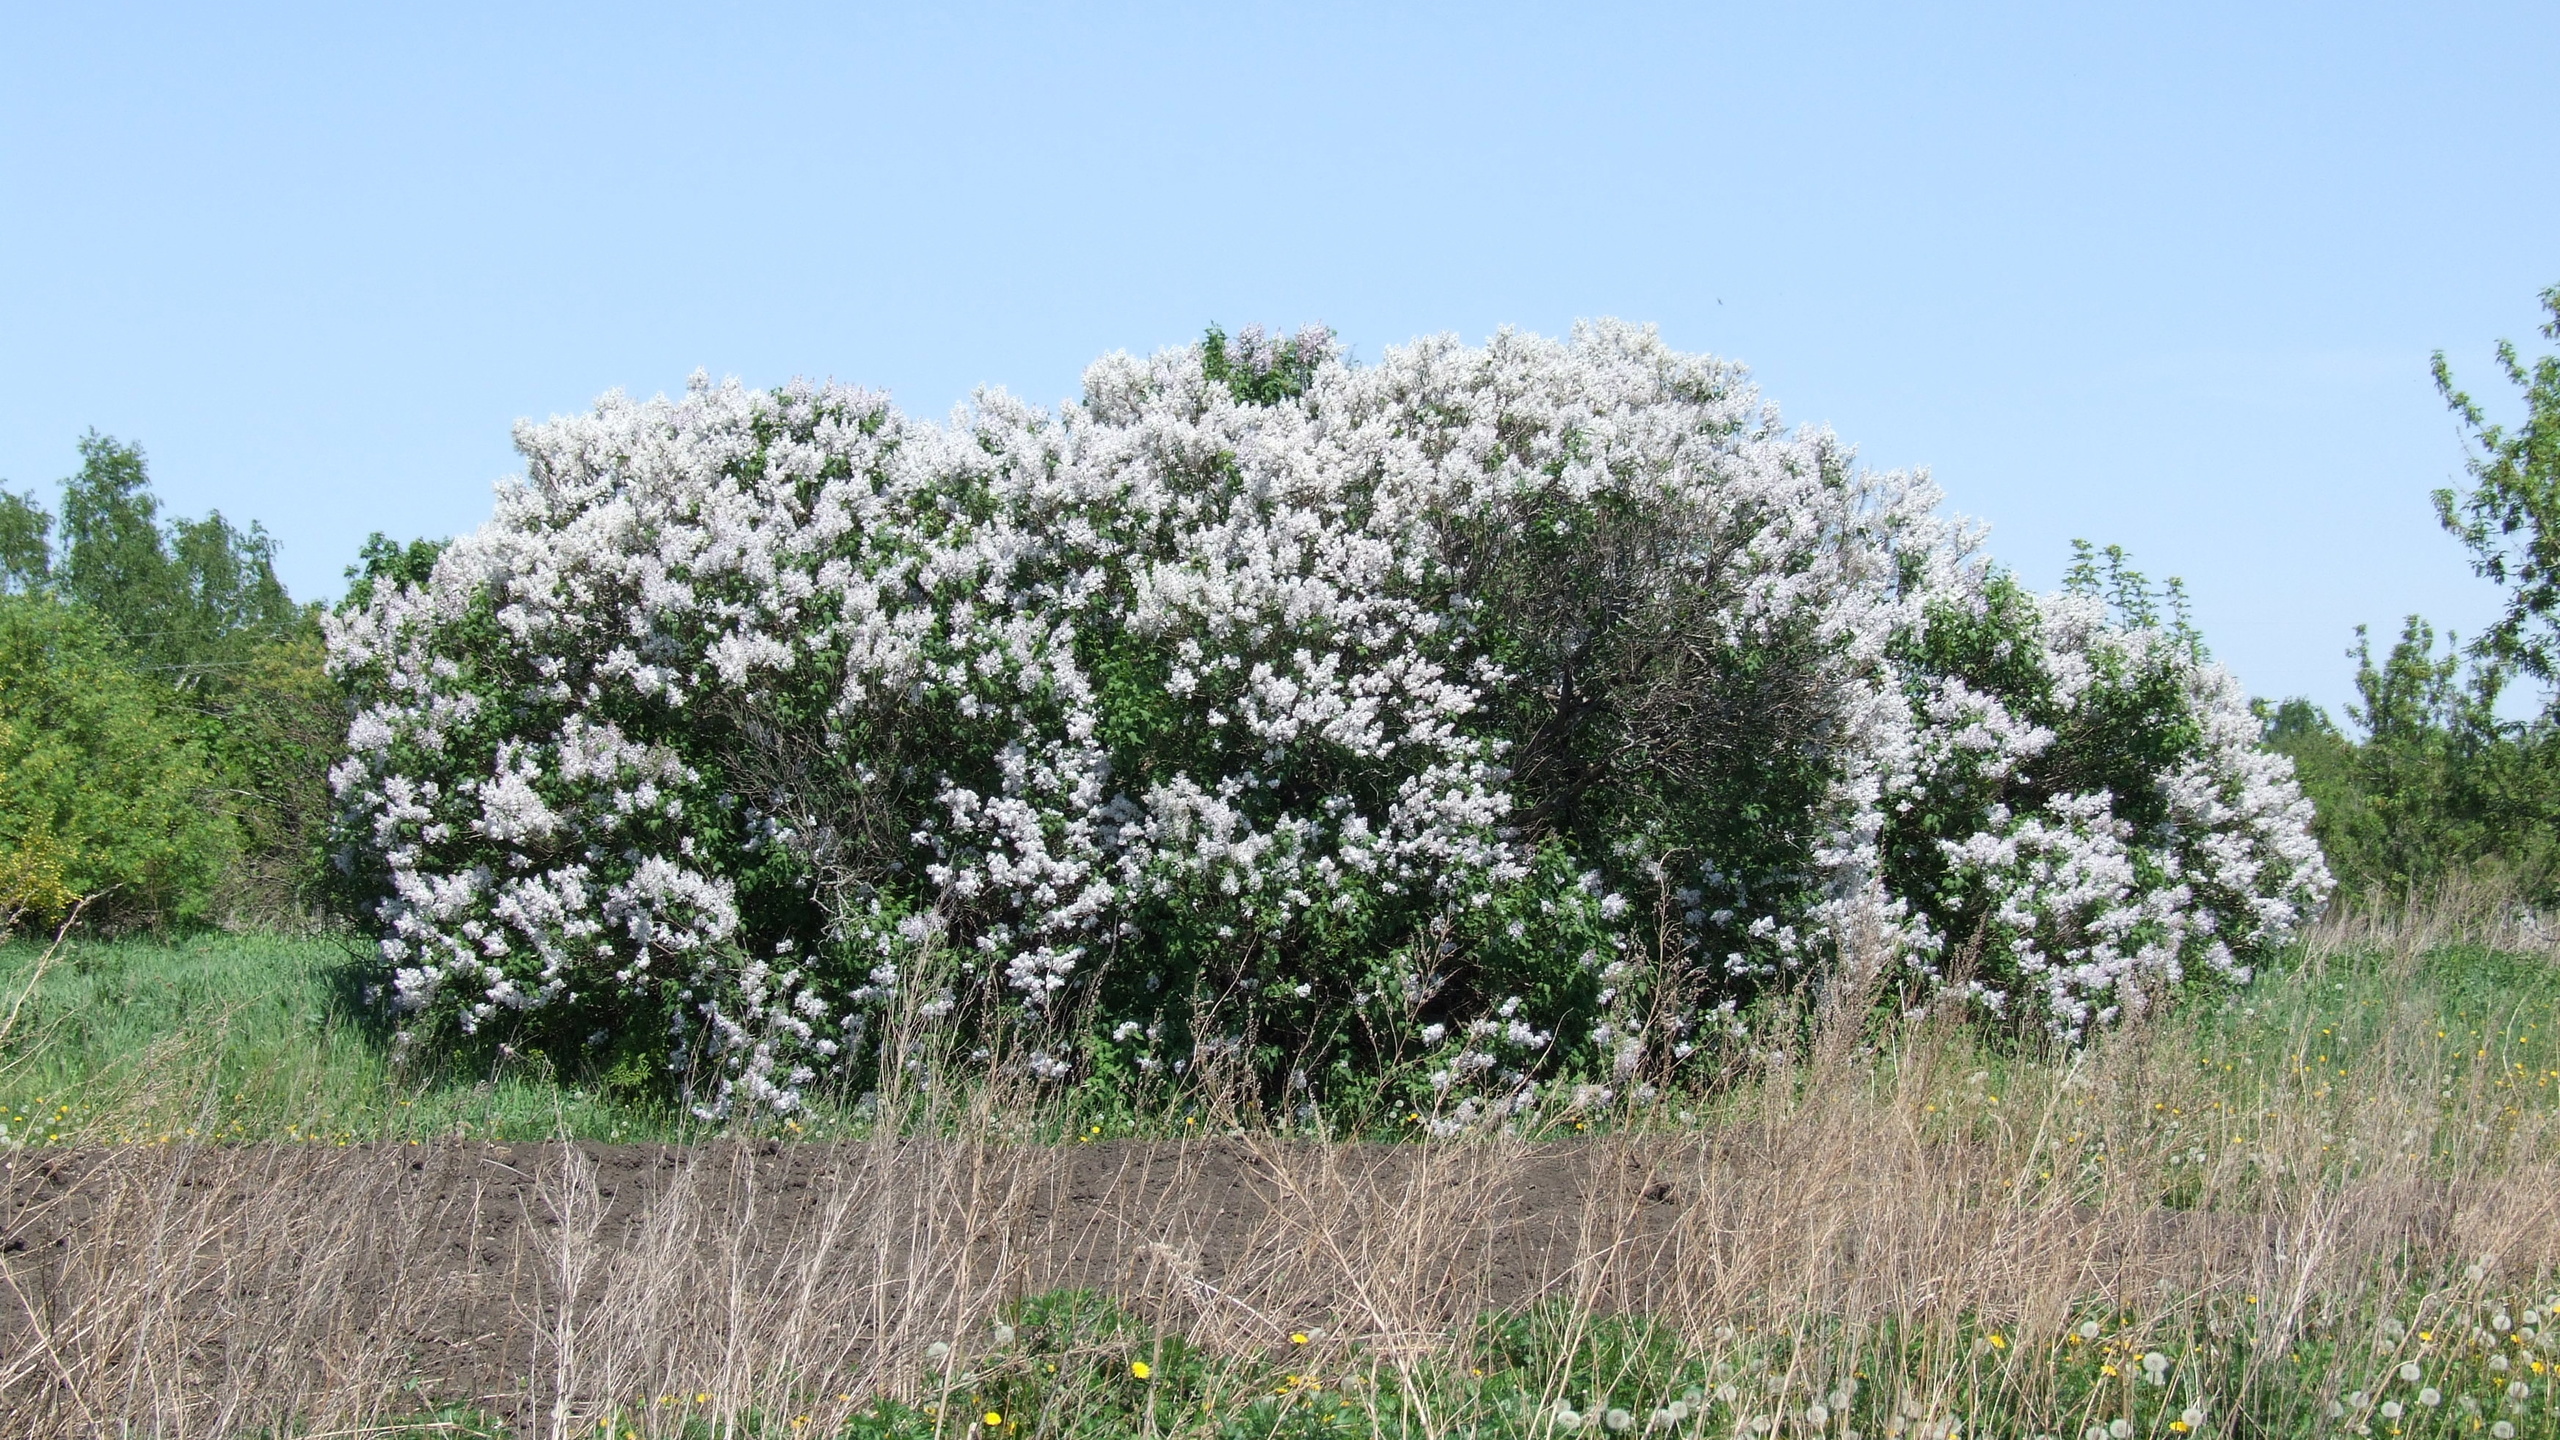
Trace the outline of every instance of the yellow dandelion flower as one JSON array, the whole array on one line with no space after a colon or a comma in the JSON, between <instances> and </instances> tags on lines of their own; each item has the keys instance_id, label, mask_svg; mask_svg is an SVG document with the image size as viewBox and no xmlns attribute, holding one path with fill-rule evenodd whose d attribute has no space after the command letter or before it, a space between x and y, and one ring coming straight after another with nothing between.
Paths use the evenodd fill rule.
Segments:
<instances>
[{"instance_id":1,"label":"yellow dandelion flower","mask_svg":"<svg viewBox=\"0 0 2560 1440\"><path fill-rule=\"evenodd\" d=\"M1309 1343L1310 1336L1304 1332L1295 1332L1289 1337L1292 1345L1305 1345Z\"/></svg>"},{"instance_id":2,"label":"yellow dandelion flower","mask_svg":"<svg viewBox=\"0 0 2560 1440\"><path fill-rule=\"evenodd\" d=\"M991 1410L986 1412L983 1417L984 1423L991 1428L1000 1427L1004 1421L1000 1412Z\"/></svg>"},{"instance_id":3,"label":"yellow dandelion flower","mask_svg":"<svg viewBox=\"0 0 2560 1440\"><path fill-rule=\"evenodd\" d=\"M1995 1349L2006 1349L2008 1343L2001 1334L1994 1332L1988 1336L1988 1343Z\"/></svg>"},{"instance_id":4,"label":"yellow dandelion flower","mask_svg":"<svg viewBox=\"0 0 2560 1440\"><path fill-rule=\"evenodd\" d=\"M1151 1377L1151 1366L1145 1361L1141 1360L1132 1362L1130 1366L1131 1373L1136 1379L1145 1380Z\"/></svg>"}]
</instances>

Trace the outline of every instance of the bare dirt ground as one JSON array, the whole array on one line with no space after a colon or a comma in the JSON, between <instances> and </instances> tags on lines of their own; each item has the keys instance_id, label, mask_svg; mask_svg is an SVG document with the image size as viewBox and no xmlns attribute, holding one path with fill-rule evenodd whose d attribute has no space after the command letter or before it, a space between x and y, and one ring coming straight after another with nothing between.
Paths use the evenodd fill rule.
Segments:
<instances>
[{"instance_id":1,"label":"bare dirt ground","mask_svg":"<svg viewBox=\"0 0 2560 1440\"><path fill-rule=\"evenodd\" d=\"M1395 1263L1351 1267L1470 1307L1527 1300L1562 1284L1585 1255L1580 1230L1595 1200L1626 1212L1610 1243L1655 1248L1678 1212L1674 1185L1627 1159L1561 1151L1526 1157L1494 1186L1477 1166L1431 1164L1420 1151L1352 1146L1331 1153L1212 1140L1186 1144L1103 1143L1038 1150L943 1146L728 1145L705 1148L469 1144L22 1153L0 1160L0 1249L11 1293L0 1326L8 1389L42 1385L104 1360L92 1346L104 1315L143 1304L159 1311L169 1363L197 1374L269 1368L280 1344L331 1369L375 1369L434 1397L500 1401L522 1395L558 1347L566 1295L572 1319L635 1289L795 1289L861 1303L826 1306L830 1332L878 1319L893 1276L918 1263L953 1288L995 1296L1084 1287L1138 1298L1171 1285L1202 1298L1267 1291L1273 1265L1290 1266L1318 1234L1364 1246L1401 1227L1394 1212L1412 1198L1470 1219ZM1640 1281L1644 1266L1613 1265L1603 1289ZM1318 1325L1301 1305L1272 1325Z\"/></svg>"},{"instance_id":2,"label":"bare dirt ground","mask_svg":"<svg viewBox=\"0 0 2560 1440\"><path fill-rule=\"evenodd\" d=\"M2528 1218L2550 1251L2550 1190L2539 1175L2456 1199L2435 1185L2372 1186L2244 1215L2191 1215L2142 1204L2025 1204L2002 1198L1988 1160L1945 1145L1825 1145L1819 1133L1753 1132L1712 1140L1335 1145L1240 1139L1023 1148L914 1141L852 1145L409 1145L27 1150L0 1159L0 1404L22 1431L92 1436L145 1416L171 1435L221 1435L285 1418L323 1427L459 1401L529 1418L664 1391L897 1391L937 1340L969 1348L1011 1299L1067 1286L1112 1292L1148 1322L1227 1348L1278 1348L1295 1331L1387 1352L1440 1348L1468 1315L1552 1298L1589 1312L1639 1308L1699 1328L1763 1312L1842 1318L1983 1311L2053 1328L2085 1297L2161 1298L2245 1286L2298 1309L2368 1267L2457 1253Z\"/></svg>"},{"instance_id":3,"label":"bare dirt ground","mask_svg":"<svg viewBox=\"0 0 2560 1440\"><path fill-rule=\"evenodd\" d=\"M1296 1330L1383 1350L1437 1348L1466 1316L1552 1298L1591 1311L1642 1309L1699 1327L1769 1309L1844 1318L1976 1310L2057 1327L2081 1297L2191 1295L2242 1285L2298 1306L2371 1260L2455 1252L2531 1212L2548 1229L2547 1186L2455 1197L2418 1183L2374 1187L2256 1214L2189 1214L2138 1204L2015 1203L1962 1147L1824 1146L1819 1136L1769 1132L1702 1140L1360 1146L1233 1140L1028 1148L935 1142L671 1147L461 1144L18 1152L0 1161L0 1406L33 1433L99 1433L146 1415L176 1434L222 1434L289 1415L324 1424L462 1400L520 1416L698 1386L724 1394L899 1389L933 1341L971 1345L1009 1299L1067 1286L1113 1292L1146 1321L1230 1348L1278 1347Z\"/></svg>"}]
</instances>

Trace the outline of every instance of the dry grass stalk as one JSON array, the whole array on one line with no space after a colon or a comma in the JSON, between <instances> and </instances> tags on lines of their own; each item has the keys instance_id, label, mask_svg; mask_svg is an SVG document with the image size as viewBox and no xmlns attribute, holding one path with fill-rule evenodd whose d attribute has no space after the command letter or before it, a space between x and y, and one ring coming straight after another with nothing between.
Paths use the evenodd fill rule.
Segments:
<instances>
[{"instance_id":1,"label":"dry grass stalk","mask_svg":"<svg viewBox=\"0 0 2560 1440\"><path fill-rule=\"evenodd\" d=\"M1186 1143L1013 1146L1000 1139L1022 1098L987 1095L926 1128L951 1136L821 1146L732 1143L681 1151L590 1146L169 1147L17 1154L6 1160L0 1402L28 1435L100 1435L137 1420L168 1436L222 1436L289 1420L323 1430L358 1426L441 1399L476 1401L558 1436L663 1394L838 1417L851 1397L927 1395L962 1371L1010 1298L1071 1285L1117 1291L1146 1321L1228 1354L1269 1350L1310 1331L1322 1365L1360 1346L1391 1368L1430 1364L1484 1310L1555 1300L1575 1322L1641 1308L1712 1350L1730 1325L1809 1335L1994 1322L2030 1342L2098 1303L2171 1326L2220 1296L2263 1296L2273 1344L2320 1312L2366 1303L2377 1275L2430 1273L2484 1255L2518 1278L2560 1263L2560 1180L2545 1119L2510 1116L2483 1090L2445 1109L2442 1077L2404 1051L2381 1046L2323 1100L2199 1135L2161 1116L2214 1116L2220 1093L2189 1050L2133 1030L2055 1064L2020 1067L1993 1096L1961 1031L1920 1026L1875 1054L1842 1037L1836 1018L1799 1050L1775 1048L1711 1124L1546 1143L1501 1135L1405 1146L1326 1144L1255 1135ZM2418 1160L2451 1129L2463 1151L2462 1183L2431 1180ZM2063 1172L2102 1134L2105 1163Z\"/></svg>"}]
</instances>

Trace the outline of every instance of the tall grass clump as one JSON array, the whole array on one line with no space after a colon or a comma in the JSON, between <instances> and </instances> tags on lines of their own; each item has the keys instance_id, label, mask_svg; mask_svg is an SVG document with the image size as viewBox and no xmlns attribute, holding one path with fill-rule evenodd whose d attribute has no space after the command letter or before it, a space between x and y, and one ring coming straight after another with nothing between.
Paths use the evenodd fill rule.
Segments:
<instances>
[{"instance_id":1,"label":"tall grass clump","mask_svg":"<svg viewBox=\"0 0 2560 1440\"><path fill-rule=\"evenodd\" d=\"M1376 1147L1221 1122L1207 1143L1040 1144L1068 1097L1017 1070L919 1090L912 1123L817 1145L159 1145L1 1156L0 1269L26 1302L0 1325L0 1404L32 1434L96 1434L99 1416L148 1418L167 1434L336 1433L423 1414L512 1436L1819 1435L1864 1436L2552 1435L2560 1206L2560 962L2501 905L2473 913L2325 926L2245 991L2130 1020L2071 1047L2003 1041L1942 1012L1768 1011L1723 1083L1520 1128Z\"/></svg>"}]
</instances>

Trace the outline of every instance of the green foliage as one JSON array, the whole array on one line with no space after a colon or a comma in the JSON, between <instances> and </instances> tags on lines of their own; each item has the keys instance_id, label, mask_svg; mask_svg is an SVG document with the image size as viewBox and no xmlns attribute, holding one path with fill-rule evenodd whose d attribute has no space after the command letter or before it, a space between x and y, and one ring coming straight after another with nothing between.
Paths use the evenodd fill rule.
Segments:
<instances>
[{"instance_id":1,"label":"green foliage","mask_svg":"<svg viewBox=\"0 0 2560 1440\"><path fill-rule=\"evenodd\" d=\"M2363 626L2353 650L2359 701L2347 714L2362 736L2350 735L2305 699L2257 705L2267 748L2290 757L2317 812L2315 829L2333 869L2349 892L2397 902L2474 871L2496 875L2538 905L2560 900L2560 397L2560 354L2524 361L2511 341L2497 347L2498 366L2521 393L2526 414L2517 427L2494 423L2474 396L2458 387L2441 350L2431 360L2435 384L2467 434L2472 489L2433 492L2438 520L2472 552L2474 571L2506 590L2504 613L2467 650L2448 636L2440 654L2433 628L2413 614L2378 665ZM2500 700L2519 673L2546 685L2540 715L2524 722L2500 718ZM2546 336L2560 341L2560 285L2542 292Z\"/></svg>"},{"instance_id":2,"label":"green foliage","mask_svg":"<svg viewBox=\"0 0 2560 1440\"><path fill-rule=\"evenodd\" d=\"M0 492L0 592L62 613L60 624L80 630L79 665L116 671L115 693L152 711L157 731L184 738L185 763L171 772L193 788L189 804L230 824L229 863L211 874L198 865L157 871L166 883L139 891L125 866L65 862L65 876L77 889L84 874L123 896L98 913L151 920L290 922L310 911L329 805L325 772L343 745L345 700L326 674L315 609L294 605L274 573L274 544L258 524L240 530L216 511L200 519L162 516L140 448L93 433L80 441L81 469L65 481L59 520L29 497ZM17 653L10 664L52 664L71 652L41 647ZM183 872L186 895L165 890ZM59 688L62 678L23 682Z\"/></svg>"},{"instance_id":3,"label":"green foliage","mask_svg":"<svg viewBox=\"0 0 2560 1440\"><path fill-rule=\"evenodd\" d=\"M25 940L0 946L0 1013L23 994L26 1002L0 1056L0 1144L123 1144L168 1139L210 1141L372 1141L445 1136L540 1141L564 1134L596 1140L661 1141L695 1138L682 1114L608 1091L592 1076L557 1074L536 1061L466 1063L444 1053L400 1054L387 1044L381 1015L347 950L329 940L197 933L180 938L74 936L31 988L42 944Z\"/></svg>"},{"instance_id":4,"label":"green foliage","mask_svg":"<svg viewBox=\"0 0 2560 1440\"><path fill-rule=\"evenodd\" d=\"M256 522L242 532L216 511L197 521L179 517L162 524L141 449L92 432L80 442L82 469L64 482L60 553L49 580L61 597L86 609L129 649L137 665L161 671L176 685L202 684L209 674L240 664L254 646L310 628L311 617L292 603L273 571L274 542Z\"/></svg>"},{"instance_id":5,"label":"green foliage","mask_svg":"<svg viewBox=\"0 0 2560 1440\"><path fill-rule=\"evenodd\" d=\"M2201 634L2192 623L2183 579L2172 575L2156 589L2145 575L2131 567L2129 552L2113 543L2100 550L2084 539L2072 540L2073 561L2066 571L2063 589L2068 593L2105 599L2126 628L2165 631L2195 654L2202 654Z\"/></svg>"},{"instance_id":6,"label":"green foliage","mask_svg":"<svg viewBox=\"0 0 2560 1440\"><path fill-rule=\"evenodd\" d=\"M66 850L48 831L30 830L17 836L13 846L0 854L0 936L12 932L25 920L47 921L70 910L78 900L65 877Z\"/></svg>"},{"instance_id":7,"label":"green foliage","mask_svg":"<svg viewBox=\"0 0 2560 1440\"><path fill-rule=\"evenodd\" d=\"M1249 326L1233 338L1213 323L1205 332L1202 344L1202 364L1205 377L1226 384L1238 402L1267 405L1304 394L1331 346L1331 332L1316 328L1285 339L1267 336L1260 326Z\"/></svg>"},{"instance_id":8,"label":"green foliage","mask_svg":"<svg viewBox=\"0 0 2560 1440\"><path fill-rule=\"evenodd\" d=\"M75 894L97 897L91 913L102 922L164 925L205 919L214 883L235 851L234 831L208 802L215 774L190 722L172 713L168 691L119 664L110 639L82 612L40 596L0 596L0 848L52 847L59 852L62 882Z\"/></svg>"},{"instance_id":9,"label":"green foliage","mask_svg":"<svg viewBox=\"0 0 2560 1440\"><path fill-rule=\"evenodd\" d=\"M371 533L359 549L357 563L346 568L347 590L338 608L358 611L371 603L376 585L424 585L447 542L420 538L401 544L378 531Z\"/></svg>"},{"instance_id":10,"label":"green foliage","mask_svg":"<svg viewBox=\"0 0 2560 1440\"><path fill-rule=\"evenodd\" d=\"M220 908L227 919L272 925L297 925L320 909L327 834L334 811L326 777L343 750L348 716L344 691L326 674L324 645L315 627L306 625L247 649L221 678L188 696L218 782L215 801L238 829L238 855L221 883Z\"/></svg>"},{"instance_id":11,"label":"green foliage","mask_svg":"<svg viewBox=\"0 0 2560 1440\"><path fill-rule=\"evenodd\" d=\"M0 593L23 594L42 588L50 577L52 516L31 496L0 490Z\"/></svg>"},{"instance_id":12,"label":"green foliage","mask_svg":"<svg viewBox=\"0 0 2560 1440\"><path fill-rule=\"evenodd\" d=\"M2480 638L2482 657L2515 667L2549 684L2560 681L2560 564L2560 354L2544 355L2526 365L2511 342L2501 341L2496 352L2501 370L2521 392L2528 413L2515 429L2491 422L2471 395L2457 388L2441 350L2431 363L2439 392L2459 417L2475 450L2466 466L2475 484L2466 494L2440 488L2433 495L2440 521L2472 551L2477 572L2508 590L2506 613ZM2560 342L2560 285L2540 296L2549 318L2541 328L2545 336Z\"/></svg>"},{"instance_id":13,"label":"green foliage","mask_svg":"<svg viewBox=\"0 0 2560 1440\"><path fill-rule=\"evenodd\" d=\"M2494 871L2538 903L2560 895L2560 848L2553 844L2560 813L2560 733L2548 715L2527 721L2501 720L2497 711L2505 674L2496 664L2468 664L2450 638L2440 653L2432 626L2414 615L2378 664L2362 626L2353 652L2359 701L2347 714L2363 738L2350 737L2320 709L2299 698L2260 708L2267 747L2292 758L2305 793L2316 806L2315 832L2346 890L2379 901L2406 900L2466 874Z\"/></svg>"}]
</instances>

